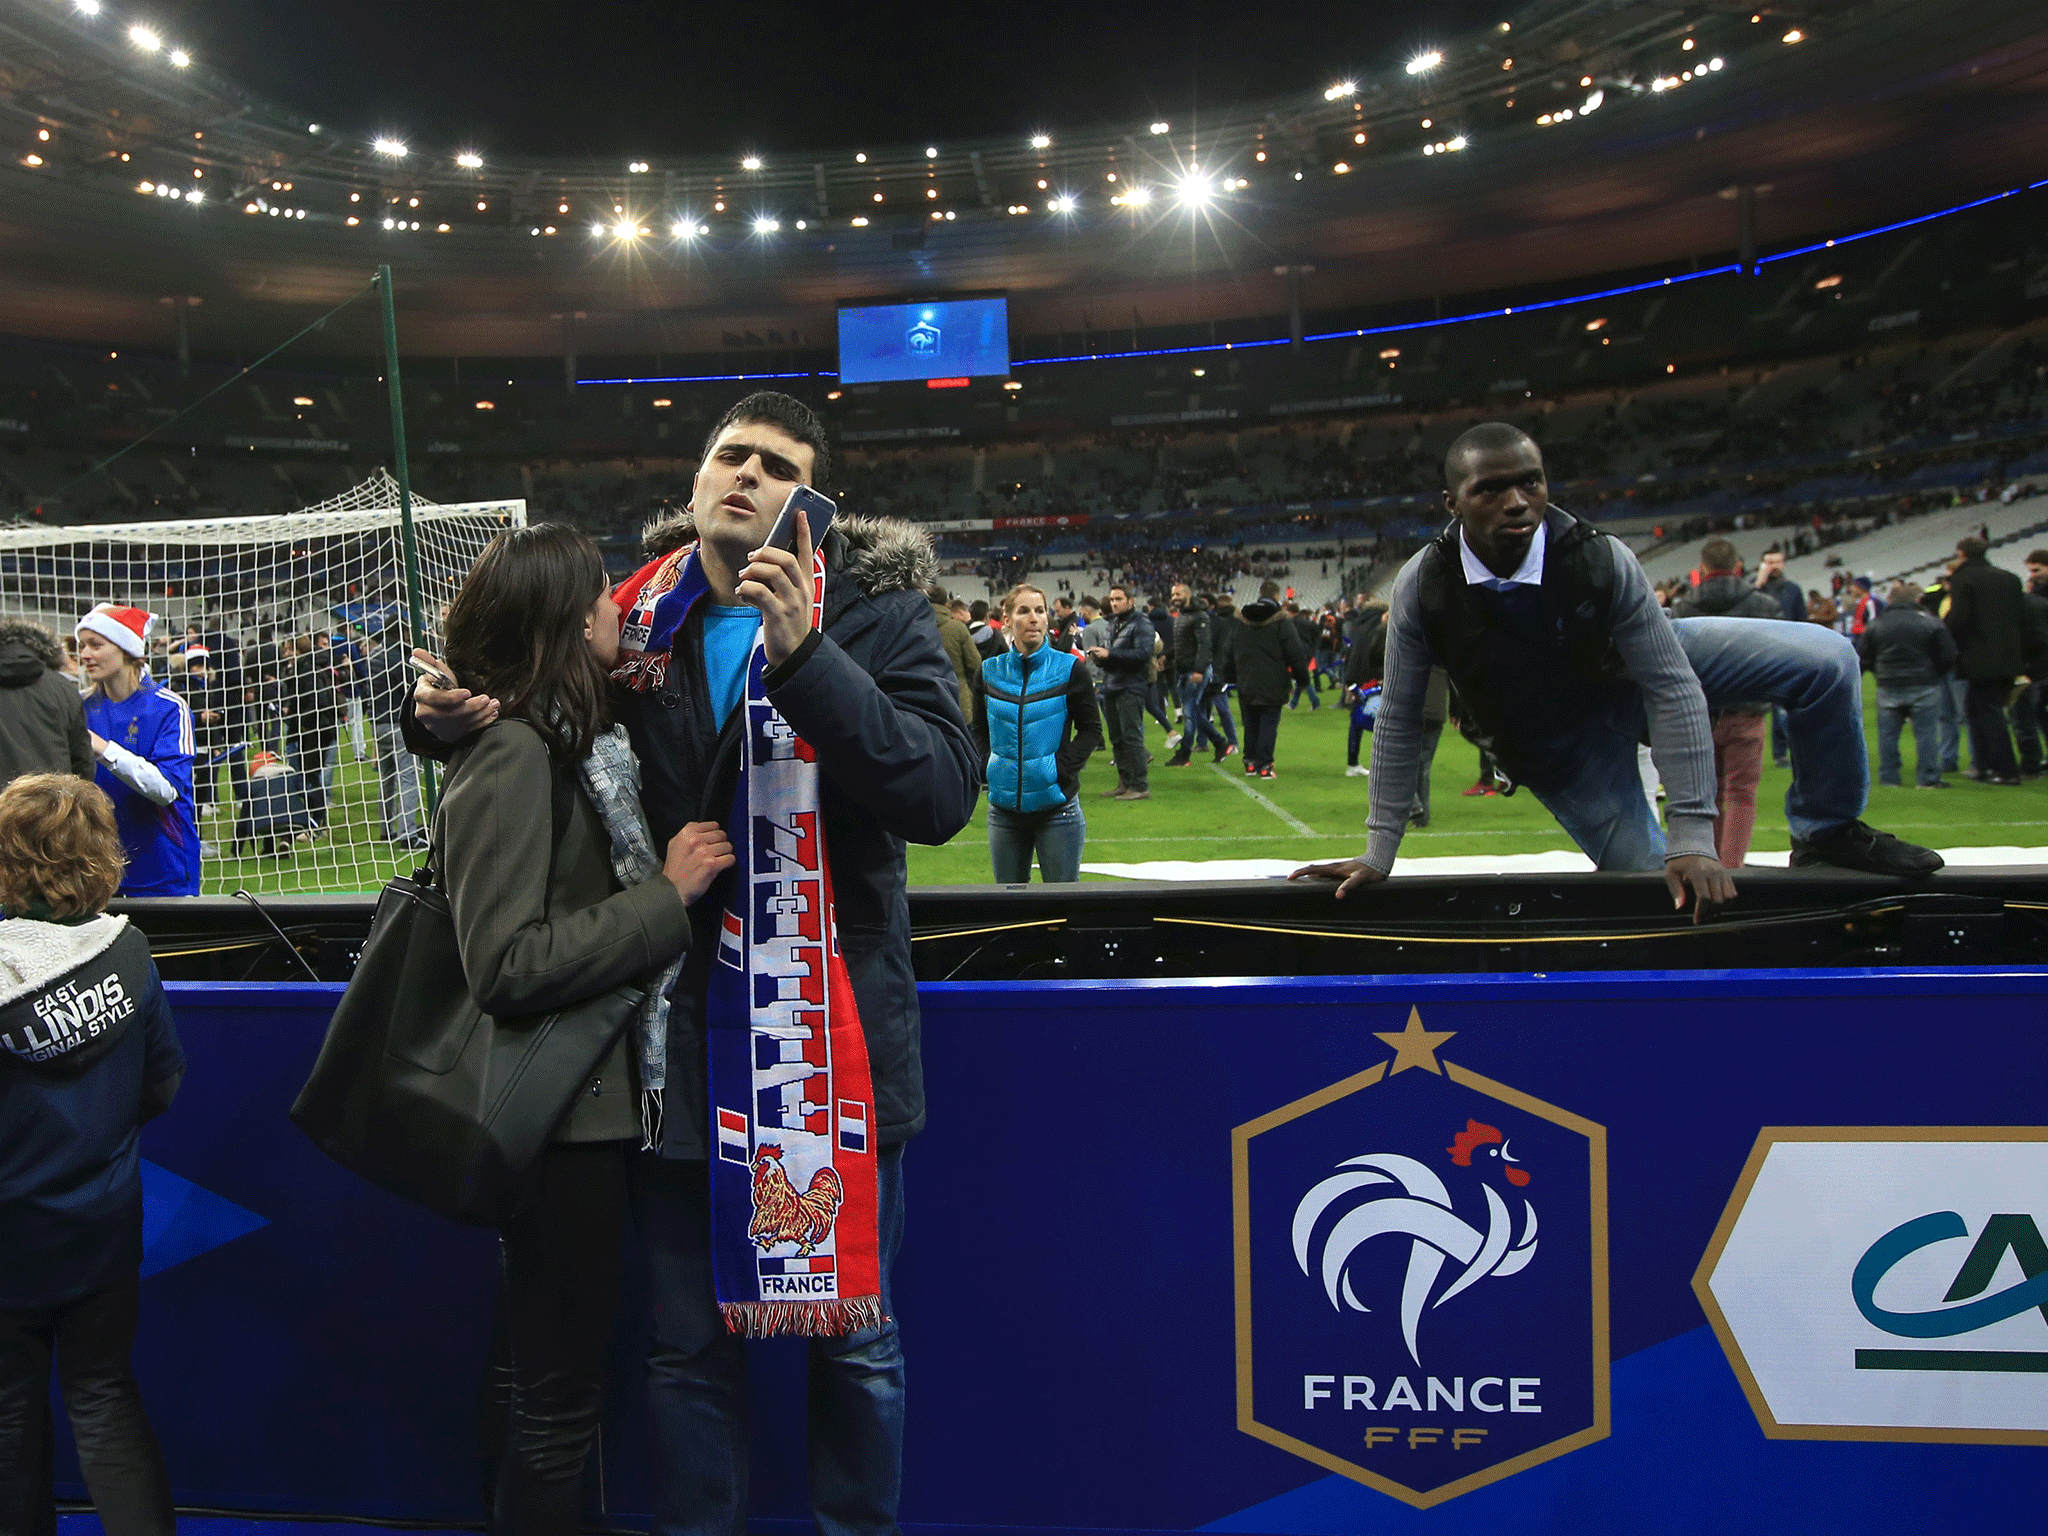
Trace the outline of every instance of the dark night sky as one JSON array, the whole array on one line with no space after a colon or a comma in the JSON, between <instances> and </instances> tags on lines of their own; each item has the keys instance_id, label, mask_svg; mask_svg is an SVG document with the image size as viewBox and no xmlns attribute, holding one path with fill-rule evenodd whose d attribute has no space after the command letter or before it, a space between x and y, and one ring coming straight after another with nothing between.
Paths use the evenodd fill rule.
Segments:
<instances>
[{"instance_id":1,"label":"dark night sky","mask_svg":"<svg viewBox=\"0 0 2048 1536\"><path fill-rule=\"evenodd\" d=\"M1512 13L1512 0L1406 5L1298 0L1279 5L1153 0L1045 0L1015 7L976 0L946 6L754 0L751 4L691 5L665 0L585 0L579 4L439 4L416 0L185 0L158 6L169 34L239 82L340 132L397 131L436 151L474 145L487 154L624 156L829 148L1065 129L1217 109L1294 93L1308 95L1347 73L1393 69L1421 46Z\"/></svg>"}]
</instances>

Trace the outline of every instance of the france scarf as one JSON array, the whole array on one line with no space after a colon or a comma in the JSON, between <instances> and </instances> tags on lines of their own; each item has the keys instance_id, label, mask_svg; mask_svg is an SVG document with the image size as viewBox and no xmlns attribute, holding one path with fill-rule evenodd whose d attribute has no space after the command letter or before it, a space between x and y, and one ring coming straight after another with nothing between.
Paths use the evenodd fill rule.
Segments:
<instances>
[{"instance_id":1,"label":"france scarf","mask_svg":"<svg viewBox=\"0 0 2048 1536\"><path fill-rule=\"evenodd\" d=\"M737 858L706 997L714 1272L719 1306L729 1330L742 1336L841 1335L882 1324L873 1095L865 1041L839 939L822 823L817 755L778 714L762 683L769 666L759 637L747 663L741 722L740 777L726 826ZM659 692L666 679L674 638L707 585L693 544L643 568L614 594L624 616L620 662L612 676L639 692ZM823 618L825 570L822 551L813 560L814 624Z\"/></svg>"}]
</instances>

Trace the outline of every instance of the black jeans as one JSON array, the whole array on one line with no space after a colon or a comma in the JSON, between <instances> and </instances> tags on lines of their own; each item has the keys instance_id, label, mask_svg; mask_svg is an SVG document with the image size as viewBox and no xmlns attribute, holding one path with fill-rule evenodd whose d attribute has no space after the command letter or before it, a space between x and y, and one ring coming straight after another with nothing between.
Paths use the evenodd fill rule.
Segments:
<instances>
[{"instance_id":1,"label":"black jeans","mask_svg":"<svg viewBox=\"0 0 2048 1536\"><path fill-rule=\"evenodd\" d=\"M62 1395L71 1421L84 1479L108 1536L171 1536L175 1529L172 1497L161 1451L146 1417L128 1359L136 1328L139 1281L135 1276L57 1307L0 1313L0 1536L52 1536L56 1528L53 1488L53 1450L48 1398L53 1354Z\"/></svg>"},{"instance_id":2,"label":"black jeans","mask_svg":"<svg viewBox=\"0 0 2048 1536\"><path fill-rule=\"evenodd\" d=\"M630 1142L550 1143L541 1155L527 1199L516 1216L500 1231L502 1259L498 1325L484 1396L485 1499L495 1536L574 1536L581 1528L584 1465L601 1421L605 1370L621 1270L626 1201L626 1163Z\"/></svg>"},{"instance_id":3,"label":"black jeans","mask_svg":"<svg viewBox=\"0 0 2048 1536\"><path fill-rule=\"evenodd\" d=\"M1254 704L1247 702L1242 705L1244 717L1244 738L1243 755L1248 768L1268 768L1273 764L1281 706L1277 704Z\"/></svg>"},{"instance_id":4,"label":"black jeans","mask_svg":"<svg viewBox=\"0 0 2048 1536\"><path fill-rule=\"evenodd\" d=\"M1148 789L1148 770L1144 740L1144 724L1146 709L1146 692L1137 688L1125 688L1106 693L1103 698L1108 730L1120 783L1123 787L1141 790Z\"/></svg>"},{"instance_id":5,"label":"black jeans","mask_svg":"<svg viewBox=\"0 0 2048 1536\"><path fill-rule=\"evenodd\" d=\"M1970 678L1965 699L1965 711L1970 737L1972 763L1983 776L2002 779L2018 778L2019 769L2007 722L2006 702L2012 690L2013 677Z\"/></svg>"}]
</instances>

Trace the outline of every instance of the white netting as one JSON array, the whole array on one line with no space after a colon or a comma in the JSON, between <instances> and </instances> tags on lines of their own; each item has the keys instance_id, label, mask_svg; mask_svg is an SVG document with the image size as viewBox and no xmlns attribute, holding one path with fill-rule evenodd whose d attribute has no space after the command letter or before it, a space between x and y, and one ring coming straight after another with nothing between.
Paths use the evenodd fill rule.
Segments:
<instances>
[{"instance_id":1,"label":"white netting","mask_svg":"<svg viewBox=\"0 0 2048 1536\"><path fill-rule=\"evenodd\" d=\"M69 638L79 617L99 601L136 606L158 614L149 660L151 675L192 704L199 747L194 769L205 894L251 891L333 892L375 890L396 869L413 867L418 854L408 841L424 827L417 764L398 746L388 720L390 663L357 637L384 632L399 656L411 648L397 483L381 469L360 486L313 507L285 515L62 527L0 526L0 616L31 618ZM441 616L485 543L500 529L527 521L523 500L439 505L413 499L424 630L437 651ZM193 673L186 653L204 647L204 671Z\"/></svg>"}]
</instances>

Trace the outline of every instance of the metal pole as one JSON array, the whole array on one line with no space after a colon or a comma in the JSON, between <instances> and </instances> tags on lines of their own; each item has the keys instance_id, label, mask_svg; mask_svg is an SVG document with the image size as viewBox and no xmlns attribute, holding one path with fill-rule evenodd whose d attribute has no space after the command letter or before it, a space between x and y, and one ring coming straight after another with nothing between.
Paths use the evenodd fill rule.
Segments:
<instances>
[{"instance_id":1,"label":"metal pole","mask_svg":"<svg viewBox=\"0 0 2048 1536\"><path fill-rule=\"evenodd\" d=\"M376 272L382 305L387 389L391 412L394 470L399 490L402 545L411 644L425 650L427 644L410 486L409 463L405 432L391 267L381 263ZM432 763L422 764L421 781L426 811L431 816L436 802L436 786Z\"/></svg>"}]
</instances>

